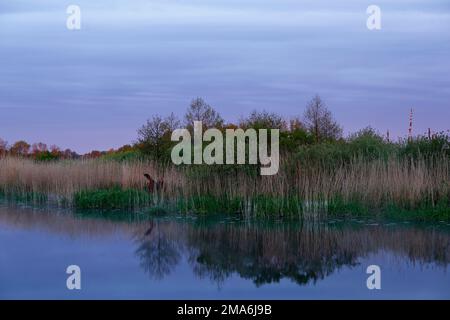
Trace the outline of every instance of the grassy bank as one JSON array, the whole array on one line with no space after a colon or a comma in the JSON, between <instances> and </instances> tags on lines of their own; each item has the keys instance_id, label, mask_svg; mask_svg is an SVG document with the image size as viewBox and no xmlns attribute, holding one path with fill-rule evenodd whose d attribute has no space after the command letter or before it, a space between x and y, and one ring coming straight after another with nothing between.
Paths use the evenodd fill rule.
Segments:
<instances>
[{"instance_id":1,"label":"grassy bank","mask_svg":"<svg viewBox=\"0 0 450 320\"><path fill-rule=\"evenodd\" d=\"M337 161L334 157L334 163L317 160L312 152L308 154L286 154L281 157L282 161L279 173L274 176L260 176L256 166L195 166L177 167L170 165L162 165L149 160L115 161L102 159L90 160L71 160L51 162L38 162L33 160L7 157L0 159L0 192L5 197L22 201L41 203L49 202L84 209L124 209L165 208L173 211L206 213L215 212L260 215L299 215L305 217L317 217L324 214L339 215L371 215L386 214L404 216L411 215L426 219L430 218L449 219L450 179L449 157L445 154L440 155L408 157L394 155L373 158L359 155ZM157 194L151 195L146 191L146 181L142 173L148 173L157 179L164 178L165 188Z\"/></svg>"}]
</instances>

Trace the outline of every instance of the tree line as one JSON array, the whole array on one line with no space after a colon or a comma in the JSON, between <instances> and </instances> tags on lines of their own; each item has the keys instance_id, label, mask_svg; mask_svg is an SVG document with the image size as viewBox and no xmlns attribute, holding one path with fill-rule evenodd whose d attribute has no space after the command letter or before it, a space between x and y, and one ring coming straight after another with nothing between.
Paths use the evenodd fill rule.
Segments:
<instances>
[{"instance_id":1,"label":"tree line","mask_svg":"<svg viewBox=\"0 0 450 320\"><path fill-rule=\"evenodd\" d=\"M138 139L135 145L141 152L159 159L168 157L172 146L171 135L174 130L182 127L192 130L194 121L201 121L204 129L215 128L221 130L241 128L245 130L249 128L257 129L280 129L280 147L289 149L299 145L305 145L342 139L343 133L342 127L337 123L332 114L319 95L315 95L308 103L303 117L297 117L287 120L273 112L255 110L248 116L239 120L238 124L226 122L218 112L203 99L199 97L192 100L182 120L172 113L166 117L155 115L146 121L144 125L138 129Z\"/></svg>"},{"instance_id":2,"label":"tree line","mask_svg":"<svg viewBox=\"0 0 450 320\"><path fill-rule=\"evenodd\" d=\"M280 150L288 152L298 152L305 156L318 158L349 158L356 153L363 153L375 157L395 152L413 155L442 152L450 153L448 130L431 136L418 136L412 140L401 140L397 143L391 143L370 126L350 135L344 140L342 126L338 124L331 112L319 95L315 95L307 104L303 115L287 119L274 112L253 110L247 117L242 118L236 123L226 122L218 112L202 98L198 97L192 100L181 120L174 112L165 117L154 115L145 122L137 131L137 141L119 148L102 151L94 150L81 156L70 149L62 150L54 145L49 147L43 143L28 144L26 141L20 140L9 146L5 140L0 139L0 156L9 155L15 156L28 157L38 160L48 160L90 158L109 157L120 160L143 156L165 161L169 161L171 149L176 142L171 141L171 135L174 129L185 128L192 130L194 121L201 121L205 130L209 128L216 128L225 132L226 129L280 129Z\"/></svg>"}]
</instances>

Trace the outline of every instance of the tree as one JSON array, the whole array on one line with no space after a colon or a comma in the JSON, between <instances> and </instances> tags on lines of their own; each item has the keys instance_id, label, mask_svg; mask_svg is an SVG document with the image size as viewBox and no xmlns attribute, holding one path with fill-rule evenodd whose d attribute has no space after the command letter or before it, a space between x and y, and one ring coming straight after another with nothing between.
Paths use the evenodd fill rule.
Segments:
<instances>
[{"instance_id":1,"label":"tree","mask_svg":"<svg viewBox=\"0 0 450 320\"><path fill-rule=\"evenodd\" d=\"M16 142L11 146L10 151L11 154L17 156L24 156L28 155L30 147L30 145L26 142L22 140Z\"/></svg>"},{"instance_id":2,"label":"tree","mask_svg":"<svg viewBox=\"0 0 450 320\"><path fill-rule=\"evenodd\" d=\"M348 139L351 143L352 142L365 139L370 139L375 140L381 143L385 142L384 141L383 137L374 129L372 127L368 126L368 127L362 129L350 135Z\"/></svg>"},{"instance_id":3,"label":"tree","mask_svg":"<svg viewBox=\"0 0 450 320\"><path fill-rule=\"evenodd\" d=\"M39 142L41 143L33 143L31 147L31 154L35 160L42 161L48 161L57 159L60 157L61 153L59 149L56 145L52 145L49 151L49 149L45 143Z\"/></svg>"},{"instance_id":4,"label":"tree","mask_svg":"<svg viewBox=\"0 0 450 320\"><path fill-rule=\"evenodd\" d=\"M280 147L284 149L284 150L288 150L292 152L302 145L312 144L314 141L312 134L308 131L302 121L297 117L295 117L289 120L289 127L287 131L282 131L280 134Z\"/></svg>"},{"instance_id":5,"label":"tree","mask_svg":"<svg viewBox=\"0 0 450 320\"><path fill-rule=\"evenodd\" d=\"M386 143L381 135L374 129L370 127L367 127L357 132L352 134L348 138L348 145L351 151L351 153L359 156L361 155L367 158L377 159L378 158L383 157L387 158L389 154L393 151L393 147L390 143Z\"/></svg>"},{"instance_id":6,"label":"tree","mask_svg":"<svg viewBox=\"0 0 450 320\"><path fill-rule=\"evenodd\" d=\"M118 151L116 152L129 152L134 150L134 147L128 144L127 144L125 145L124 145L116 150Z\"/></svg>"},{"instance_id":7,"label":"tree","mask_svg":"<svg viewBox=\"0 0 450 320\"><path fill-rule=\"evenodd\" d=\"M201 98L197 97L199 98L193 99L189 107L185 116L185 123L188 128L193 128L193 121L202 121L203 127L206 128L218 128L222 127L224 121L218 112L216 111L208 104Z\"/></svg>"},{"instance_id":8,"label":"tree","mask_svg":"<svg viewBox=\"0 0 450 320\"><path fill-rule=\"evenodd\" d=\"M51 155L55 158L60 158L63 154L61 150L58 146L54 145L51 145L50 147L50 151Z\"/></svg>"},{"instance_id":9,"label":"tree","mask_svg":"<svg viewBox=\"0 0 450 320\"><path fill-rule=\"evenodd\" d=\"M172 131L180 127L180 122L172 112L169 116L163 119L163 118L157 115L154 116L145 123L138 131L138 143L143 152L154 156L159 159L164 155L171 143L170 139Z\"/></svg>"},{"instance_id":10,"label":"tree","mask_svg":"<svg viewBox=\"0 0 450 320\"><path fill-rule=\"evenodd\" d=\"M297 117L293 117L295 118L290 119L289 124L289 130L292 131L300 130L304 130L306 129L302 121Z\"/></svg>"},{"instance_id":11,"label":"tree","mask_svg":"<svg viewBox=\"0 0 450 320\"><path fill-rule=\"evenodd\" d=\"M1 138L0 139L0 156L5 155L7 151L7 147L8 145L7 141L6 141Z\"/></svg>"},{"instance_id":12,"label":"tree","mask_svg":"<svg viewBox=\"0 0 450 320\"><path fill-rule=\"evenodd\" d=\"M161 117L156 115L149 119L148 119L144 125L138 130L139 142L146 144L153 145L157 145L167 131L167 125Z\"/></svg>"},{"instance_id":13,"label":"tree","mask_svg":"<svg viewBox=\"0 0 450 320\"><path fill-rule=\"evenodd\" d=\"M47 145L44 143L40 142L38 143L33 143L31 147L31 152L34 156L41 153L48 151Z\"/></svg>"},{"instance_id":14,"label":"tree","mask_svg":"<svg viewBox=\"0 0 450 320\"><path fill-rule=\"evenodd\" d=\"M339 125L333 118L332 114L327 108L322 100L318 94L308 103L305 113L304 117L304 121L308 130L313 134L317 142L325 140L334 140L338 139L342 137L343 130Z\"/></svg>"},{"instance_id":15,"label":"tree","mask_svg":"<svg viewBox=\"0 0 450 320\"><path fill-rule=\"evenodd\" d=\"M96 150L94 150L84 155L83 157L87 158L91 158L93 159L101 157L103 154L103 152Z\"/></svg>"},{"instance_id":16,"label":"tree","mask_svg":"<svg viewBox=\"0 0 450 320\"><path fill-rule=\"evenodd\" d=\"M274 113L270 113L266 111L256 111L256 110L251 113L249 117L241 121L240 125L245 128L264 129L273 129L286 130L287 126L286 122L281 116Z\"/></svg>"},{"instance_id":17,"label":"tree","mask_svg":"<svg viewBox=\"0 0 450 320\"><path fill-rule=\"evenodd\" d=\"M180 121L173 112L168 116L166 117L164 121L166 122L167 130L171 132L172 132L176 129L178 129L181 127L181 123Z\"/></svg>"},{"instance_id":18,"label":"tree","mask_svg":"<svg viewBox=\"0 0 450 320\"><path fill-rule=\"evenodd\" d=\"M68 148L66 149L62 152L62 158L67 159L74 159L79 157L79 155L75 152Z\"/></svg>"}]
</instances>

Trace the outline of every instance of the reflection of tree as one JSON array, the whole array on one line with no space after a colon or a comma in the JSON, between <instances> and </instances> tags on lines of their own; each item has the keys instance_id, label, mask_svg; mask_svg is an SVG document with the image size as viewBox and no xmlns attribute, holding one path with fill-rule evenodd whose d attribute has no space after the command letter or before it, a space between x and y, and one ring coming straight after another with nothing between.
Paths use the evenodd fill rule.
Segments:
<instances>
[{"instance_id":1,"label":"reflection of tree","mask_svg":"<svg viewBox=\"0 0 450 320\"><path fill-rule=\"evenodd\" d=\"M312 225L308 223L298 225L288 222L273 224L261 222L224 224L213 220L206 223L181 221L170 218L152 222L147 216L144 220L128 221L130 215L114 216L114 221L98 217L84 217L41 211L37 214L35 210L0 206L0 224L28 229L43 230L47 232L75 237L109 237L117 232L131 234L136 240L137 248L135 252L139 259L141 267L153 278L162 278L170 274L181 260L182 255L186 254L196 275L212 279L220 284L233 274L253 281L256 285L277 282L283 279L289 279L299 284L317 281L327 276L342 266L351 266L357 263L359 258L381 251L389 252L403 261L421 265L432 264L437 267L446 268L450 262L450 228L431 225L420 226L399 224L387 226L348 225Z\"/></svg>"},{"instance_id":2,"label":"reflection of tree","mask_svg":"<svg viewBox=\"0 0 450 320\"><path fill-rule=\"evenodd\" d=\"M301 285L315 282L325 278L343 266L356 266L360 258L379 251L388 251L405 260L420 263L431 263L445 267L450 263L450 234L446 232L434 231L424 228L409 227L359 226L334 226L315 224L246 224L242 223L228 224L213 223L207 224L170 221L160 221L153 226L139 229L137 256L140 260L141 266L150 276L159 279L171 273L185 251L194 273L201 278L208 278L220 285L234 274L242 278L251 280L258 286L287 279Z\"/></svg>"},{"instance_id":3,"label":"reflection of tree","mask_svg":"<svg viewBox=\"0 0 450 320\"><path fill-rule=\"evenodd\" d=\"M298 284L305 284L322 279L341 266L345 265L354 266L359 256L349 248L339 248L337 238L331 239L323 238L324 234L317 230L300 229L296 230L272 230L256 228L245 228L233 226L223 226L206 229L195 228L189 234L190 245L198 249L191 252L190 261L196 274L201 277L210 277L213 281L222 282L233 273L237 273L240 277L252 280L257 286L268 283L278 282L284 278L290 279Z\"/></svg>"},{"instance_id":4,"label":"reflection of tree","mask_svg":"<svg viewBox=\"0 0 450 320\"><path fill-rule=\"evenodd\" d=\"M139 245L135 252L140 260L140 265L146 273L147 273L153 278L160 279L169 274L179 262L181 257L178 246L176 241L169 239L162 229L157 224L154 228L153 225L144 235L139 237L138 240Z\"/></svg>"}]
</instances>

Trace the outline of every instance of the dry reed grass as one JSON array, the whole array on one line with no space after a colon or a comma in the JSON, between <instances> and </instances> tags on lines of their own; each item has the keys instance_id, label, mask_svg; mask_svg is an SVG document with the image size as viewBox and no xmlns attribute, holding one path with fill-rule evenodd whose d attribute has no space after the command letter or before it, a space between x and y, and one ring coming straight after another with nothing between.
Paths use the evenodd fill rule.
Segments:
<instances>
[{"instance_id":1,"label":"dry reed grass","mask_svg":"<svg viewBox=\"0 0 450 320\"><path fill-rule=\"evenodd\" d=\"M116 186L126 189L145 189L146 181L142 173L147 172L157 179L164 178L166 188L163 193L164 199L188 199L194 196L208 195L230 199L238 198L248 201L260 195L285 199L292 197L299 199L303 207L319 203L325 204L337 197L346 202L357 201L376 207L389 203L411 207L426 199L432 206L442 199L448 199L450 195L450 166L449 159L445 157L432 161L423 159L415 160L396 158L367 161L356 157L350 164L340 165L333 169L328 169L312 164L307 165L290 160L290 165L282 165L278 174L274 176L252 176L239 169L225 173L218 171L197 177L189 173L190 167L161 166L151 161L120 162L101 160L79 160L52 162L37 162L27 159L5 157L0 159L0 189L3 193L18 194L33 193L44 194L50 199L64 198L70 201L75 193L79 191L110 188Z\"/></svg>"}]
</instances>

